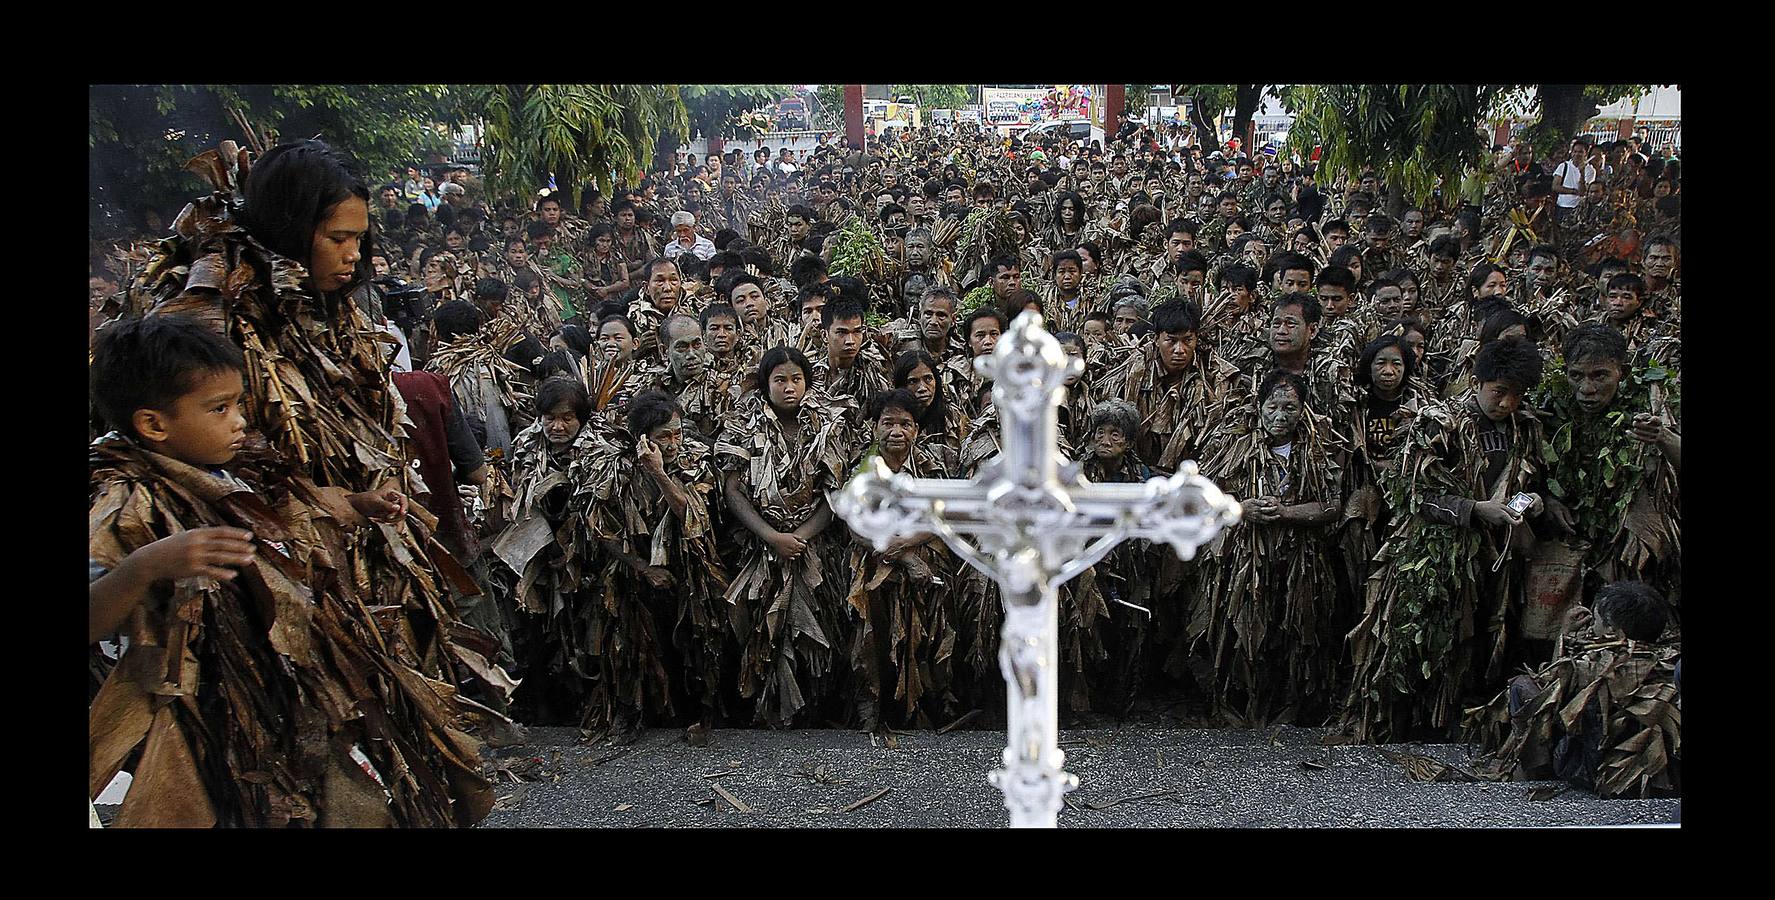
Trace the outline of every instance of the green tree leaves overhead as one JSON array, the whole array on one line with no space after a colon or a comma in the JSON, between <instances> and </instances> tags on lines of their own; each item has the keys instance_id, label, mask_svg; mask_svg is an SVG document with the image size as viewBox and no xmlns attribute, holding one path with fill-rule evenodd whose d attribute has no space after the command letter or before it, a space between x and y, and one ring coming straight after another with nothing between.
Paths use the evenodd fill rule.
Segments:
<instances>
[{"instance_id":1,"label":"green tree leaves overhead","mask_svg":"<svg viewBox=\"0 0 1775 900\"><path fill-rule=\"evenodd\" d=\"M1447 85L1413 84L1405 85L1295 85L1278 92L1285 106L1298 117L1291 131L1290 145L1304 152L1317 145L1326 149L1321 163L1333 172L1354 172L1370 165L1421 203L1439 182L1456 183L1470 166L1478 166L1491 145L1490 136L1481 130L1488 123L1508 117L1540 117L1526 132L1541 153L1549 153L1567 141L1605 104L1646 92L1653 85L1553 85L1547 84Z\"/></svg>"},{"instance_id":2,"label":"green tree leaves overhead","mask_svg":"<svg viewBox=\"0 0 1775 900\"><path fill-rule=\"evenodd\" d=\"M1301 85L1282 92L1282 100L1298 116L1290 133L1290 145L1304 153L1317 144L1325 148L1320 167L1329 171L1320 179L1329 183L1331 173L1355 173L1372 166L1389 183L1422 203L1441 180L1454 185L1469 166L1479 165L1490 145L1480 128L1514 89L1511 85L1406 84L1402 85Z\"/></svg>"},{"instance_id":3,"label":"green tree leaves overhead","mask_svg":"<svg viewBox=\"0 0 1775 900\"><path fill-rule=\"evenodd\" d=\"M489 190L495 194L530 198L554 176L557 184L576 204L582 183L594 183L607 193L617 181L627 181L653 162L653 154L662 140L675 141L689 137L688 113L677 85L475 85L456 88L459 116L477 116L485 123L483 166Z\"/></svg>"},{"instance_id":4,"label":"green tree leaves overhead","mask_svg":"<svg viewBox=\"0 0 1775 900\"><path fill-rule=\"evenodd\" d=\"M768 106L794 91L793 85L681 85L678 90L687 112L691 134L723 138L749 138L756 132L740 118L743 114Z\"/></svg>"},{"instance_id":5,"label":"green tree leaves overhead","mask_svg":"<svg viewBox=\"0 0 1775 900\"><path fill-rule=\"evenodd\" d=\"M1533 143L1538 154L1552 154L1568 143L1586 122L1597 115L1601 107L1626 99L1641 97L1655 86L1649 84L1603 85L1542 84L1534 86L1541 119L1525 131L1525 136Z\"/></svg>"},{"instance_id":6,"label":"green tree leaves overhead","mask_svg":"<svg viewBox=\"0 0 1775 900\"><path fill-rule=\"evenodd\" d=\"M451 146L447 126L458 119L452 114L451 89L443 85L95 85L89 91L89 223L94 237L110 238L150 231L165 225L183 204L205 187L199 179L183 171L183 162L228 138L249 147L248 129L260 140L320 137L354 157L371 182L386 177L389 166L402 166Z\"/></svg>"},{"instance_id":7,"label":"green tree leaves overhead","mask_svg":"<svg viewBox=\"0 0 1775 900\"><path fill-rule=\"evenodd\" d=\"M817 102L813 117L815 126L819 128L841 129L844 123L843 96L843 84L823 84L817 86L814 95Z\"/></svg>"},{"instance_id":8,"label":"green tree leaves overhead","mask_svg":"<svg viewBox=\"0 0 1775 900\"><path fill-rule=\"evenodd\" d=\"M1233 111L1232 134L1243 140L1248 125L1262 106L1264 98L1276 96L1276 86L1261 84L1181 84L1169 86L1174 96L1190 98L1191 104L1190 121L1197 131L1198 142L1205 147L1213 148L1220 142L1213 119L1229 109Z\"/></svg>"}]
</instances>

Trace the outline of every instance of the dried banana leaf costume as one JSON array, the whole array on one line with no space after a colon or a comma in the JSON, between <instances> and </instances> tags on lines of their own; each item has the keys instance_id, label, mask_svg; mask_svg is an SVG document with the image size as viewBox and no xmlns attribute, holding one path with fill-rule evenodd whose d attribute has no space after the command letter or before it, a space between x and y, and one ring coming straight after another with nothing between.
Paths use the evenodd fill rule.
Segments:
<instances>
[{"instance_id":1,"label":"dried banana leaf costume","mask_svg":"<svg viewBox=\"0 0 1775 900\"><path fill-rule=\"evenodd\" d=\"M828 355L822 355L812 361L814 382L820 392L837 406L842 404L846 408L847 424L852 430L860 430L864 427L863 414L871 397L892 387L883 365L883 355L872 339L865 343L849 368L835 368Z\"/></svg>"},{"instance_id":2,"label":"dried banana leaf costume","mask_svg":"<svg viewBox=\"0 0 1775 900\"><path fill-rule=\"evenodd\" d=\"M1488 755L1486 768L1503 777L1540 778L1550 773L1592 789L1603 798L1645 797L1679 784L1681 714L1674 672L1681 655L1680 644L1647 644L1624 639L1601 641L1592 639L1565 645L1566 653L1531 676L1539 691L1513 718L1509 711L1509 691L1502 692L1486 706L1468 711L1468 731L1477 732Z\"/></svg>"},{"instance_id":3,"label":"dried banana leaf costume","mask_svg":"<svg viewBox=\"0 0 1775 900\"><path fill-rule=\"evenodd\" d=\"M999 587L993 579L974 567L968 565L959 573L959 589L956 601L957 619L962 655L963 702L969 706L992 709L995 701L1002 702L1003 689L998 667L997 654L1004 617ZM995 407L989 405L972 419L970 432L962 447L960 461L963 478L976 478L983 465L1001 453L1000 430ZM1069 452L1062 437L1062 452Z\"/></svg>"},{"instance_id":4,"label":"dried banana leaf costume","mask_svg":"<svg viewBox=\"0 0 1775 900\"><path fill-rule=\"evenodd\" d=\"M1251 723L1266 722L1273 715L1310 718L1342 699L1334 689L1343 643L1340 625L1350 618L1339 613L1332 550L1335 524L1307 525L1245 522L1220 534L1207 548L1213 560L1201 566L1186 632L1194 654L1203 656L1212 678L1202 685L1219 709L1230 712L1242 700L1236 715ZM1254 402L1232 412L1202 457L1202 473L1234 498L1277 496L1285 506L1307 503L1340 503L1347 454L1325 417L1308 409L1302 416L1285 459L1273 451L1258 420L1258 405Z\"/></svg>"},{"instance_id":5,"label":"dried banana leaf costume","mask_svg":"<svg viewBox=\"0 0 1775 900\"><path fill-rule=\"evenodd\" d=\"M683 410L682 421L687 431L707 448L719 435L725 420L731 413L742 392L742 381L752 372L730 365L724 368L710 356L711 363L694 382L681 381L669 367L661 371L655 380L655 386L676 398ZM730 360L743 361L743 354L737 349L728 355ZM755 360L750 368L755 369Z\"/></svg>"},{"instance_id":6,"label":"dried banana leaf costume","mask_svg":"<svg viewBox=\"0 0 1775 900\"><path fill-rule=\"evenodd\" d=\"M739 678L741 696L756 701L755 721L783 728L833 695L840 672L836 663L838 648L847 646L843 626L844 572L834 563L844 555L842 539L829 532L816 536L800 559L784 560L747 529L737 529L742 547L740 568L725 595L744 645ZM778 531L791 531L813 518L826 494L841 487L847 477L848 436L842 412L823 408L812 395L798 409L799 438L791 442L778 415L759 392L743 398L715 447L716 464L726 478L736 478L764 521Z\"/></svg>"},{"instance_id":7,"label":"dried banana leaf costume","mask_svg":"<svg viewBox=\"0 0 1775 900\"><path fill-rule=\"evenodd\" d=\"M1120 711L1131 705L1142 681L1150 616L1123 603L1151 609L1157 551L1145 540L1127 540L1116 546L1104 560L1063 588L1060 629L1063 699L1070 712L1092 712L1094 696L1101 703L1105 686L1113 692L1109 698ZM1090 451L1087 435L1083 440L1082 474L1094 483L1143 483L1155 474L1130 448L1115 464L1107 465Z\"/></svg>"},{"instance_id":8,"label":"dried banana leaf costume","mask_svg":"<svg viewBox=\"0 0 1775 900\"><path fill-rule=\"evenodd\" d=\"M338 492L317 503L298 490L272 495L149 451L113 432L92 444L90 557L109 569L148 543L191 529L228 525L253 531L255 560L227 584L206 578L184 579L133 613L123 631L130 644L90 707L89 794L96 795L139 748L142 752L118 824L149 827L473 825L491 809L492 791L480 773L480 740L467 732L494 726L501 716L458 695L453 678L441 680L424 675L448 648L439 632L420 638L396 595L371 594L364 570L352 571L354 530L349 505ZM282 478L275 453L263 452L263 473ZM353 760L354 747L371 761L374 777Z\"/></svg>"},{"instance_id":9,"label":"dried banana leaf costume","mask_svg":"<svg viewBox=\"0 0 1775 900\"><path fill-rule=\"evenodd\" d=\"M848 567L854 574L847 600L854 616L849 658L858 693L871 699L883 723L928 729L954 718L957 699L952 691L957 634L953 619L958 560L935 536L888 559L857 538L850 541ZM937 455L916 445L898 471L915 478L952 478ZM919 580L919 566L944 584Z\"/></svg>"},{"instance_id":10,"label":"dried banana leaf costume","mask_svg":"<svg viewBox=\"0 0 1775 900\"><path fill-rule=\"evenodd\" d=\"M1182 460L1197 458L1213 423L1218 421L1222 407L1244 402L1244 385L1238 368L1204 350L1198 351L1194 365L1175 383L1166 384L1166 374L1158 360L1155 342L1149 337L1141 339L1139 350L1103 375L1096 388L1099 400L1119 398L1133 403L1140 412L1143 427L1132 444L1142 459L1151 461L1154 468L1164 474L1171 474Z\"/></svg>"},{"instance_id":11,"label":"dried banana leaf costume","mask_svg":"<svg viewBox=\"0 0 1775 900\"><path fill-rule=\"evenodd\" d=\"M484 449L509 451L509 440L521 427L532 401L527 371L505 358L505 354L525 337L522 324L516 317L501 315L476 332L436 346L424 368L449 380L458 414L465 418ZM503 435L489 433L489 421L494 423L494 432L501 423L508 433Z\"/></svg>"},{"instance_id":12,"label":"dried banana leaf costume","mask_svg":"<svg viewBox=\"0 0 1775 900\"><path fill-rule=\"evenodd\" d=\"M591 604L587 617L592 625L588 640L597 656L599 680L588 701L585 727L597 729L612 726L619 714L650 719L672 715L676 697L700 704L704 718L712 721L718 710L728 629L727 578L717 555L708 506L717 484L708 446L687 436L667 471L689 496L683 516L676 515L655 479L637 466L633 438L619 430L615 440L573 461L570 476L576 490L574 504L585 508L584 517L597 541L621 544L621 552L670 571L675 583L660 591L620 559L604 553L595 576L602 602Z\"/></svg>"},{"instance_id":13,"label":"dried banana leaf costume","mask_svg":"<svg viewBox=\"0 0 1775 900\"><path fill-rule=\"evenodd\" d=\"M1387 505L1382 475L1392 470L1410 417L1423 407L1433 402L1433 391L1415 376L1402 386L1396 407L1378 400L1367 390L1355 405L1351 429L1354 449L1345 479L1346 500L1339 526L1339 558L1345 570L1342 576L1352 589L1351 597L1361 598L1379 545L1394 522L1393 509ZM1374 406L1378 403L1393 411L1383 415Z\"/></svg>"},{"instance_id":14,"label":"dried banana leaf costume","mask_svg":"<svg viewBox=\"0 0 1775 900\"><path fill-rule=\"evenodd\" d=\"M127 292L129 311L194 315L240 346L246 358L250 428L271 445L262 485L284 501L288 516L317 523L295 543L301 566L284 577L293 592L310 591L301 613L327 630L327 663L337 667L349 690L299 698L292 676L262 643L275 621L221 623L216 617L244 613L218 590L182 592L176 617L183 636L162 631L157 646L183 646L197 656L172 676L174 702L123 684L143 663L121 665L112 675L121 694L114 710L103 695L93 708L93 776L124 761L97 758L103 720L122 729L107 736L127 750L145 738L162 774L206 800L219 822L253 824L315 818L314 771L287 776L260 766L279 764L245 747L251 741L210 731L222 720L196 713L206 703L246 704L252 691L287 691L287 717L331 717L322 734L338 748L363 738L372 765L391 781L394 805L374 810L337 809L341 821L384 819L415 825L473 824L490 809L488 787L478 772L477 741L453 728L479 712L455 690L475 674L473 654L457 647L451 633L463 627L448 604L446 580L468 594L480 590L412 512L402 524L347 529L343 496L389 484L411 494L411 476L397 442L406 412L390 375L381 333L342 292L317 296L306 287L303 265L272 253L248 234L237 218L236 179L244 177L245 152L227 157L211 151L191 163L218 191L187 206ZM222 498L190 493L175 504L169 496L173 480L155 476L139 458L105 460L118 474L102 474L95 459L94 488L114 480L130 488L108 488L92 511L93 557L108 566L149 541L221 518L209 505ZM239 710L228 724L241 729L276 713ZM261 788L226 787L226 773L264 780ZM211 640L230 643L238 662L225 664ZM239 654L259 654L256 677ZM227 800L231 792L258 793L254 800ZM108 532L115 544L101 555L100 537ZM273 796L310 799L278 806ZM158 638L143 632L144 649Z\"/></svg>"},{"instance_id":15,"label":"dried banana leaf costume","mask_svg":"<svg viewBox=\"0 0 1775 900\"><path fill-rule=\"evenodd\" d=\"M583 518L583 509L569 502L574 491L570 478L576 459L597 453L609 441L598 431L596 415L567 448L555 450L548 443L541 418L514 438L512 473L514 520L493 543L494 552L504 564L504 574L495 568L496 577L516 583L509 593L526 622L514 633L515 655L526 667L526 678L537 686L526 692L553 719L567 714L561 707L582 703L579 693L599 672L595 645L588 638L590 607L602 601L581 588L598 557Z\"/></svg>"},{"instance_id":16,"label":"dried banana leaf costume","mask_svg":"<svg viewBox=\"0 0 1775 900\"><path fill-rule=\"evenodd\" d=\"M1501 534L1471 518L1471 500L1508 498L1520 491L1533 491L1542 456L1539 422L1523 409L1497 425L1491 439L1508 441L1508 451L1495 485L1486 483L1485 423L1472 393L1422 408L1407 428L1393 471L1381 475L1386 501L1396 515L1392 531L1372 563L1363 616L1349 637L1356 672L1345 712L1345 723L1363 743L1404 739L1413 727L1445 729L1456 723L1461 694L1502 676L1507 618L1520 587Z\"/></svg>"},{"instance_id":17,"label":"dried banana leaf costume","mask_svg":"<svg viewBox=\"0 0 1775 900\"><path fill-rule=\"evenodd\" d=\"M1562 360L1553 360L1532 400L1545 416L1548 437L1542 449L1549 495L1567 506L1576 518L1577 538L1588 541L1586 597L1601 583L1623 580L1644 580L1680 609L1680 562L1681 540L1680 481L1676 469L1656 446L1633 439L1628 429L1634 415L1651 411L1676 419L1675 427L1680 430L1680 395L1674 370L1653 366L1628 371L1608 409L1589 414L1575 401Z\"/></svg>"}]
</instances>

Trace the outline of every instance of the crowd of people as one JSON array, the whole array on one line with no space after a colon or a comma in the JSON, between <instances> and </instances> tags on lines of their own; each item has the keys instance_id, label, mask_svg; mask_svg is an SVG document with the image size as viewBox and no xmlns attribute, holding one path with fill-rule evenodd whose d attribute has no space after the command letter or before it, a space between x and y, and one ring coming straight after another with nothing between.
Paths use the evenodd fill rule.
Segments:
<instances>
[{"instance_id":1,"label":"crowd of people","mask_svg":"<svg viewBox=\"0 0 1775 900\"><path fill-rule=\"evenodd\" d=\"M282 145L256 161L228 146L199 158L217 191L186 209L167 240L126 251L94 271L93 642L126 637L94 653L94 793L125 765L170 812L125 808L135 822L451 824L477 820L489 803L477 747L524 740L522 724L578 724L592 738L628 741L643 727L681 727L695 744L718 726L932 728L1003 708L997 587L930 534L908 534L879 552L835 520L826 500L869 455L914 476L970 478L999 451L991 388L972 364L1028 309L1084 364L1061 407L1061 450L1093 481L1146 481L1190 460L1243 506L1243 518L1186 565L1165 547L1130 541L1061 591L1061 707L1070 722L1110 721L1180 703L1206 723L1326 725L1360 743L1483 736L1501 773L1555 767L1615 795L1670 788L1680 719L1674 681L1680 654L1680 164L1636 140L1574 140L1554 167L1515 145L1422 202L1370 171L1323 173L1297 159L1195 145L1183 131L1129 124L1106 142L1025 142L979 128L893 131L869 146L682 155L614 190L497 198L466 169L396 172L374 185L318 140Z\"/></svg>"}]
</instances>

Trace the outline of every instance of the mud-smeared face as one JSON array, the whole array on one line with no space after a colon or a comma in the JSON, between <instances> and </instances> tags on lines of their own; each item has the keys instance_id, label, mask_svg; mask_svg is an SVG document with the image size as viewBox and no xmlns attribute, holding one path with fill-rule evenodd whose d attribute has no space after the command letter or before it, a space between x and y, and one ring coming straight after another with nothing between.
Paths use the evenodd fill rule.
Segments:
<instances>
[{"instance_id":1,"label":"mud-smeared face","mask_svg":"<svg viewBox=\"0 0 1775 900\"><path fill-rule=\"evenodd\" d=\"M1275 388L1260 406L1260 419L1265 435L1273 442L1284 442L1291 440L1301 420L1304 408L1302 400L1292 385L1284 384Z\"/></svg>"},{"instance_id":2,"label":"mud-smeared face","mask_svg":"<svg viewBox=\"0 0 1775 900\"><path fill-rule=\"evenodd\" d=\"M1107 462L1118 460L1126 453L1130 438L1120 427L1109 424L1098 425L1092 434L1092 451L1097 459Z\"/></svg>"},{"instance_id":3,"label":"mud-smeared face","mask_svg":"<svg viewBox=\"0 0 1775 900\"><path fill-rule=\"evenodd\" d=\"M702 377L706 367L703 336L696 322L683 319L674 319L668 331L669 344L667 348L668 364L675 377L682 381L694 381Z\"/></svg>"}]
</instances>

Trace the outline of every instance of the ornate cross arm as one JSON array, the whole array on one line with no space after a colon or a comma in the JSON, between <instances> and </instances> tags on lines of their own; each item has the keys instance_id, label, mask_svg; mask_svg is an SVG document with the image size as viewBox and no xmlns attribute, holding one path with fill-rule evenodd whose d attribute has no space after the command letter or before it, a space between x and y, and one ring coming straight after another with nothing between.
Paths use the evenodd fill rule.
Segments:
<instances>
[{"instance_id":1,"label":"ornate cross arm","mask_svg":"<svg viewBox=\"0 0 1775 900\"><path fill-rule=\"evenodd\" d=\"M878 550L885 550L893 539L918 532L935 532L962 557L1000 581L1014 549L1027 544L1041 550L1061 552L1071 545L1085 545L1049 576L1054 588L1089 569L1123 539L1144 539L1169 544L1182 560L1192 560L1200 546L1240 520L1241 507L1199 474L1194 461L1185 461L1170 478L1156 477L1144 483L1097 484L1075 475L1070 485L1058 481L1047 487L1026 487L997 477L996 467L989 466L977 481L917 478L893 472L878 457L830 499L833 510ZM962 537L979 536L984 554Z\"/></svg>"}]
</instances>

